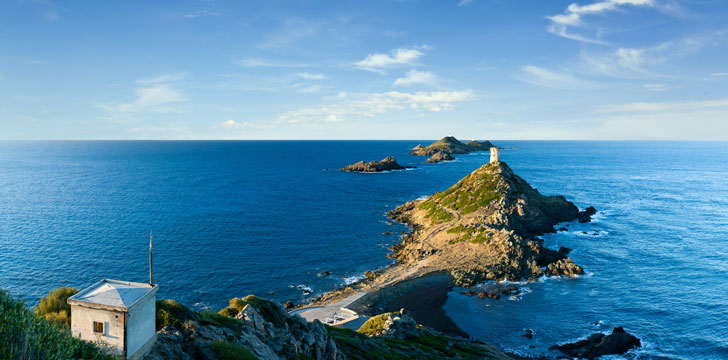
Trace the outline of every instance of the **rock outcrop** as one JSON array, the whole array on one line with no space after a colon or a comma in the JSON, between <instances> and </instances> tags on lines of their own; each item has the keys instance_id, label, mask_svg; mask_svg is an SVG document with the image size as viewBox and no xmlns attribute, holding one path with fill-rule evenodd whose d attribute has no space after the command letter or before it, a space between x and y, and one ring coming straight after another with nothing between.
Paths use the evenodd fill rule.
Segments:
<instances>
[{"instance_id":1,"label":"rock outcrop","mask_svg":"<svg viewBox=\"0 0 728 360\"><path fill-rule=\"evenodd\" d=\"M338 351L337 345L328 332L326 327L318 321L309 323L299 316L289 316L282 306L274 302L252 296L241 299L232 299L230 305L246 303L233 318L216 313L208 312L201 313L198 320L187 320L175 326L166 326L159 329L157 341L145 359L218 359L215 350L216 342L224 342L229 347L242 348L252 353L259 359L287 359L304 358L337 360L346 359L345 355Z\"/></svg>"},{"instance_id":2,"label":"rock outcrop","mask_svg":"<svg viewBox=\"0 0 728 360\"><path fill-rule=\"evenodd\" d=\"M450 153L442 151L438 151L424 162L429 163L438 163L442 161L451 161L455 159Z\"/></svg>"},{"instance_id":3,"label":"rock outcrop","mask_svg":"<svg viewBox=\"0 0 728 360\"><path fill-rule=\"evenodd\" d=\"M396 170L401 170L413 167L408 166L403 166L397 163L396 158L389 156L379 161L371 161L369 162L361 161L354 164L348 165L341 169L342 171L357 172L378 172Z\"/></svg>"},{"instance_id":4,"label":"rock outcrop","mask_svg":"<svg viewBox=\"0 0 728 360\"><path fill-rule=\"evenodd\" d=\"M608 355L620 355L625 353L634 348L641 347L641 342L639 338L627 333L622 327L618 327L613 329L612 333L608 335L597 333L584 340L561 345L555 345L549 348L549 350L558 350L571 357L589 359L593 359Z\"/></svg>"},{"instance_id":5,"label":"rock outcrop","mask_svg":"<svg viewBox=\"0 0 728 360\"><path fill-rule=\"evenodd\" d=\"M298 359L334 360L371 358L369 354L377 354L376 358L479 359L511 359L507 355L486 344L450 337L421 326L405 311L378 315L369 320L366 331L358 331L329 327L318 321L308 322L298 315L290 315L277 303L253 296L229 300L231 306L216 313L208 311L181 321L176 319L158 329L157 340L150 353L145 356L146 360L178 359L189 360L195 359L214 360L225 358L259 359L263 360ZM169 313L163 314L159 307L156 316L170 322ZM178 310L185 307L176 303ZM220 356L223 351L227 357Z\"/></svg>"},{"instance_id":6,"label":"rock outcrop","mask_svg":"<svg viewBox=\"0 0 728 360\"><path fill-rule=\"evenodd\" d=\"M578 214L578 222L581 223L586 223L591 222L591 217L597 213L597 210L592 206L588 206L584 211L580 211Z\"/></svg>"},{"instance_id":7,"label":"rock outcrop","mask_svg":"<svg viewBox=\"0 0 728 360\"><path fill-rule=\"evenodd\" d=\"M504 162L485 164L444 192L434 194L426 199L409 202L389 212L389 216L397 221L407 223L414 231L404 237L402 243L392 247L392 257L407 265L427 261L427 271L448 271L452 276L456 285L467 286L487 280L534 280L542 276L575 276L583 273L582 269L567 257L567 253L545 248L536 236L549 232L554 232L554 225L560 222L575 220L579 212L577 207L562 196L544 196L513 172Z\"/></svg>"}]
</instances>

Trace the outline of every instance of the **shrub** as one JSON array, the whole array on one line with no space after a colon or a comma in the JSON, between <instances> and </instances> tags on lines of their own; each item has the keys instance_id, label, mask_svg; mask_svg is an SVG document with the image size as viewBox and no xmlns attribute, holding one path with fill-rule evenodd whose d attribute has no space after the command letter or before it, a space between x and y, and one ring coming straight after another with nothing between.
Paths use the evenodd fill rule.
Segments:
<instances>
[{"instance_id":1,"label":"shrub","mask_svg":"<svg viewBox=\"0 0 728 360\"><path fill-rule=\"evenodd\" d=\"M219 315L220 314L227 317L235 317L239 312L240 311L234 308L228 307L219 311Z\"/></svg>"},{"instance_id":2,"label":"shrub","mask_svg":"<svg viewBox=\"0 0 728 360\"><path fill-rule=\"evenodd\" d=\"M36 315L54 323L66 327L70 327L71 319L71 310L70 306L67 302L68 298L78 293L78 289L63 286L52 291L45 297L40 299L40 303L35 307L34 311Z\"/></svg>"},{"instance_id":3,"label":"shrub","mask_svg":"<svg viewBox=\"0 0 728 360\"><path fill-rule=\"evenodd\" d=\"M4 290L0 290L0 359L37 359L54 360L77 359L96 359L111 360L116 359L102 349L91 343L73 337L67 328L35 315L25 307L24 301L14 299Z\"/></svg>"},{"instance_id":4,"label":"shrub","mask_svg":"<svg viewBox=\"0 0 728 360\"><path fill-rule=\"evenodd\" d=\"M220 360L257 360L258 358L249 350L245 348L229 342L219 339L211 342L211 349Z\"/></svg>"},{"instance_id":5,"label":"shrub","mask_svg":"<svg viewBox=\"0 0 728 360\"><path fill-rule=\"evenodd\" d=\"M156 328L158 330L166 326L174 327L178 329L182 329L183 322L187 320L198 321L199 317L192 311L183 305L171 299L156 300Z\"/></svg>"},{"instance_id":6,"label":"shrub","mask_svg":"<svg viewBox=\"0 0 728 360\"><path fill-rule=\"evenodd\" d=\"M378 315L374 316L367 320L358 330L358 332L368 336L375 336L382 331L384 324L386 320L392 313L385 313Z\"/></svg>"},{"instance_id":7,"label":"shrub","mask_svg":"<svg viewBox=\"0 0 728 360\"><path fill-rule=\"evenodd\" d=\"M286 323L287 313L281 306L269 300L258 297L254 295L249 295L242 299L238 298L234 298L229 301L230 307L223 309L218 313L227 316L232 313L238 314L246 305L250 305L257 309L258 311L265 320L272 323L277 326L282 326Z\"/></svg>"},{"instance_id":8,"label":"shrub","mask_svg":"<svg viewBox=\"0 0 728 360\"><path fill-rule=\"evenodd\" d=\"M199 320L201 324L206 325L213 325L223 327L227 327L236 332L241 334L244 324L242 321L228 317L212 311L204 311L199 314Z\"/></svg>"}]
</instances>

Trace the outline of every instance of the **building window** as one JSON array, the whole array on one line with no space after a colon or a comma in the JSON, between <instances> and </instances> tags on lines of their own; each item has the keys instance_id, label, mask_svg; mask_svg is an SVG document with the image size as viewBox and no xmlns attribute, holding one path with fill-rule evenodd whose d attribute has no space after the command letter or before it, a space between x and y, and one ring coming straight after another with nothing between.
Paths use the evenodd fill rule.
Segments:
<instances>
[{"instance_id":1,"label":"building window","mask_svg":"<svg viewBox=\"0 0 728 360\"><path fill-rule=\"evenodd\" d=\"M93 324L93 329L94 333L104 333L104 323L102 322L98 322L94 321Z\"/></svg>"}]
</instances>

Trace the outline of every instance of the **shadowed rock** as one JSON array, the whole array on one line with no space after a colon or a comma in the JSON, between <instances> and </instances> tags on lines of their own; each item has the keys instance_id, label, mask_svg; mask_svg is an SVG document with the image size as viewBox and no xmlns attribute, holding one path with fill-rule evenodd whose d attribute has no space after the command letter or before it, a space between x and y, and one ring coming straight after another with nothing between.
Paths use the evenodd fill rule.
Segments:
<instances>
[{"instance_id":1,"label":"shadowed rock","mask_svg":"<svg viewBox=\"0 0 728 360\"><path fill-rule=\"evenodd\" d=\"M629 351L630 349L642 346L639 338L627 333L622 327L616 327L609 336L601 333L593 334L587 339L571 343L560 345L555 345L549 348L549 350L558 350L569 356L578 358L593 359L607 355L620 355Z\"/></svg>"}]
</instances>

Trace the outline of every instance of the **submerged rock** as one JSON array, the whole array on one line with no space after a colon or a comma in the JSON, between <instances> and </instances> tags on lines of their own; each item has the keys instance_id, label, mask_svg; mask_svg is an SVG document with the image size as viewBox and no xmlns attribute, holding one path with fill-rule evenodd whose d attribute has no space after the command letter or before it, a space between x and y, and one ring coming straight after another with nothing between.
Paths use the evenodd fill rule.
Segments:
<instances>
[{"instance_id":1,"label":"submerged rock","mask_svg":"<svg viewBox=\"0 0 728 360\"><path fill-rule=\"evenodd\" d=\"M389 156L379 161L371 161L369 162L361 161L354 164L348 165L341 169L342 171L355 172L378 172L396 170L400 170L410 168L414 168L409 166L403 166L397 163L396 158Z\"/></svg>"},{"instance_id":2,"label":"submerged rock","mask_svg":"<svg viewBox=\"0 0 728 360\"><path fill-rule=\"evenodd\" d=\"M572 343L551 346L548 350L558 350L569 356L578 358L593 359L607 355L620 355L625 353L634 348L640 347L641 343L640 339L628 333L621 327L613 328L612 334L608 335L597 333L590 336L586 339Z\"/></svg>"}]
</instances>

